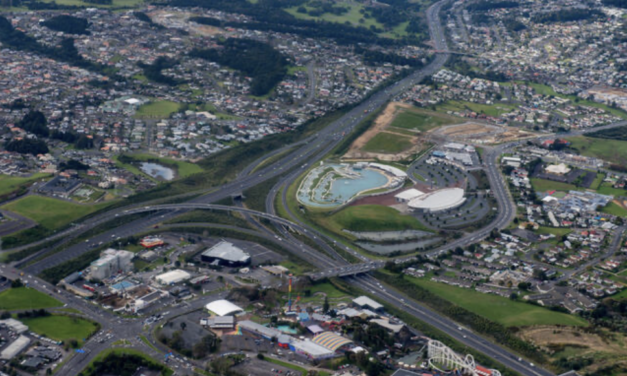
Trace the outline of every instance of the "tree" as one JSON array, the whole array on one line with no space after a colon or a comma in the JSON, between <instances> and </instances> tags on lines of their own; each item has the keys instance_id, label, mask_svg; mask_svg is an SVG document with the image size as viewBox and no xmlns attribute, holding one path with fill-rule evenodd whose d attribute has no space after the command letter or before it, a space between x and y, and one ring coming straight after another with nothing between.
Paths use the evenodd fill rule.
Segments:
<instances>
[{"instance_id":1,"label":"tree","mask_svg":"<svg viewBox=\"0 0 627 376\"><path fill-rule=\"evenodd\" d=\"M329 312L330 307L328 299L329 298L325 296L323 307L323 311L325 314Z\"/></svg>"},{"instance_id":2,"label":"tree","mask_svg":"<svg viewBox=\"0 0 627 376\"><path fill-rule=\"evenodd\" d=\"M185 322L181 322L180 325L181 329L184 330L185 330L185 329L187 325Z\"/></svg>"}]
</instances>

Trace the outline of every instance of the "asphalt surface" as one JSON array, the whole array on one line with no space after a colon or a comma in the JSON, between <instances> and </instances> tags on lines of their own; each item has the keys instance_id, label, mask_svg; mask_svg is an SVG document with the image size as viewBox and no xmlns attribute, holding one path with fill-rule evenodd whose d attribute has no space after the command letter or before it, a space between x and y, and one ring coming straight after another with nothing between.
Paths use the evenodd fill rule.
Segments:
<instances>
[{"instance_id":1,"label":"asphalt surface","mask_svg":"<svg viewBox=\"0 0 627 376\"><path fill-rule=\"evenodd\" d=\"M200 208L237 211L250 215L267 218L277 224L282 238L266 232L264 236L273 237L297 255L328 273L338 267L349 273L353 273L352 267L366 270L380 266L355 252L354 256L365 261L357 265L349 265L331 244L334 242L305 225L288 221L270 213L261 213L237 207L224 207L210 204L292 170L298 169L281 180L268 197L268 202L273 202L279 188L289 185L302 171L318 161L340 143L346 135L370 113L384 105L388 100L441 68L448 58L448 54L438 54L429 65L383 90L378 92L318 133L296 144L288 145L259 159L245 170L232 182L182 204L162 205L139 205L129 208L122 208L99 215L44 241L52 239L69 239L99 224L133 213L159 211L163 213L150 215L91 238L87 243L78 244L28 266L24 269L36 287L49 292L52 287L30 275L81 255L98 245L139 233L186 211ZM548 371L517 360L518 356L466 330L459 330L459 326L450 320L393 290L382 287L371 276L361 276L350 279L351 283L366 290L375 291L380 298L432 325L461 342L482 352L508 367L525 375L551 375ZM488 235L492 229L505 227L513 217L515 210L495 159L505 150L518 144L510 143L486 150L484 155L485 167L498 207L498 216L489 227L475 232L430 252L434 254L473 243ZM124 338L135 337L144 331L143 324L139 319L126 321L91 304L64 294L59 294L60 300L78 309L102 324L104 332L124 325ZM111 345L89 340L85 347L89 350L86 356L75 357L64 365L61 374L75 375L98 353ZM446 0L442 0L427 9L427 17L434 46L438 50L447 51L446 41L437 15ZM288 153L278 161L253 173L251 172L271 155L277 155L300 145L298 149ZM311 239L324 253L305 245L293 236L290 230L295 230ZM208 297L203 298L169 313L168 317L202 306ZM627 121L603 127L597 127L593 131L624 125ZM578 131L563 136L582 134L586 131ZM160 351L168 351L155 344ZM281 199L285 206L285 196Z\"/></svg>"}]
</instances>

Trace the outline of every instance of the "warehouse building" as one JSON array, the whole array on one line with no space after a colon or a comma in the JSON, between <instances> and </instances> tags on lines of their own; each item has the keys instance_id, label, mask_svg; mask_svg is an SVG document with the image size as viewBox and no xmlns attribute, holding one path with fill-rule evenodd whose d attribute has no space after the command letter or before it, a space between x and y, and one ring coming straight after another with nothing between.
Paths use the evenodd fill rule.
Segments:
<instances>
[{"instance_id":1,"label":"warehouse building","mask_svg":"<svg viewBox=\"0 0 627 376\"><path fill-rule=\"evenodd\" d=\"M17 320L12 318L7 318L9 319L0 320L0 327L5 327L9 330L19 334L26 332L28 330L28 326L25 325L21 322Z\"/></svg>"},{"instance_id":2,"label":"warehouse building","mask_svg":"<svg viewBox=\"0 0 627 376\"><path fill-rule=\"evenodd\" d=\"M224 265L233 267L237 267L249 265L251 261L251 256L238 247L227 241L220 241L219 243L208 249L201 254L201 261L210 263L214 263L218 265Z\"/></svg>"},{"instance_id":3,"label":"warehouse building","mask_svg":"<svg viewBox=\"0 0 627 376\"><path fill-rule=\"evenodd\" d=\"M212 313L218 316L224 316L231 315L238 312L243 312L243 309L227 300L221 299L222 300L217 300L207 304L205 308Z\"/></svg>"},{"instance_id":4,"label":"warehouse building","mask_svg":"<svg viewBox=\"0 0 627 376\"><path fill-rule=\"evenodd\" d=\"M191 274L185 271L178 269L161 274L161 275L156 276L156 281L162 285L166 286L175 284L183 282L188 280L192 278Z\"/></svg>"},{"instance_id":5,"label":"warehouse building","mask_svg":"<svg viewBox=\"0 0 627 376\"><path fill-rule=\"evenodd\" d=\"M4 360L8 360L12 359L26 349L30 344L30 339L24 335L20 335L19 337L3 350L0 353L0 359Z\"/></svg>"}]
</instances>

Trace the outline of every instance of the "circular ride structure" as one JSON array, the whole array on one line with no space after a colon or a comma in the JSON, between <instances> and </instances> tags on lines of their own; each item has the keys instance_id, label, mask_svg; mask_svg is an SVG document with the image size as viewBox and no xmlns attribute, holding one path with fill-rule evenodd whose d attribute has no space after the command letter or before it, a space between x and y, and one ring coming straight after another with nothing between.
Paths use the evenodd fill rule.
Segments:
<instances>
[{"instance_id":1,"label":"circular ride structure","mask_svg":"<svg viewBox=\"0 0 627 376\"><path fill-rule=\"evenodd\" d=\"M408 202L408 207L413 210L418 210L432 213L456 208L462 205L467 200L464 196L465 192L463 188L444 188L415 198Z\"/></svg>"}]
</instances>

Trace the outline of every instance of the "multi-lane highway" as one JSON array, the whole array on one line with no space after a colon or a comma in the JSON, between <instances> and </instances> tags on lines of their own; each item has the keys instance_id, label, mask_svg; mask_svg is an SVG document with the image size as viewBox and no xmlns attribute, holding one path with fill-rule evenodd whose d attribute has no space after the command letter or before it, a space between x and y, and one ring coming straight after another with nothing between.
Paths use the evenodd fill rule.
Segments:
<instances>
[{"instance_id":1,"label":"multi-lane highway","mask_svg":"<svg viewBox=\"0 0 627 376\"><path fill-rule=\"evenodd\" d=\"M285 146L261 158L243 170L233 182L208 190L205 194L181 204L156 205L152 204L141 204L118 209L99 215L42 242L54 239L70 239L100 224L128 215L146 212L147 216L93 237L88 241L73 245L55 254L32 263L23 269L31 274L36 274L47 268L54 266L81 255L99 245L137 234L189 210L200 209L238 211L245 214L268 219L277 224L283 238L277 240L287 249L325 272L324 276L335 275L348 276L381 267L383 263L371 261L347 247L337 244L331 239L295 219L291 222L274 214L274 206L278 193L282 191L281 203L286 209L286 189L303 171L319 161L339 144L372 111L378 109L398 94L440 69L448 58L448 54L437 54L430 64L373 95L316 134L296 143ZM384 287L370 276L360 276L349 279L350 283L365 290L374 291L383 300L435 327L464 344L481 352L521 374L543 376L552 374L547 371L518 360L518 356L471 332L460 330L457 324L398 292ZM484 155L484 165L498 209L496 219L488 226L429 252L433 254L475 242L487 236L493 228L503 228L510 222L516 212L506 185L499 171L497 159L502 153L518 143L510 143L487 149ZM267 196L266 205L268 213L262 213L239 207L223 206L210 204L238 192L242 192L278 175L284 175ZM429 7L426 13L433 45L438 50L447 51L447 44L439 19L439 13L443 5L452 0L443 0ZM97 343L88 342L88 348L93 355L74 358L63 366L62 374L73 375L78 373L95 354L107 347ZM120 319L87 303L76 303L78 309L100 321L105 329L120 324ZM135 336L142 332L142 325L138 319L123 323L128 329L128 335ZM294 230L307 237L316 244L316 249L304 244L289 231ZM337 249L351 254L362 262L358 264L348 264ZM254 171L269 157L284 154L277 162ZM274 236L260 228L259 235L268 238ZM595 129L603 129L627 124L623 122ZM62 296L63 301L73 301L69 296ZM582 134L586 131L576 131L573 135ZM46 256L45 252L35 257Z\"/></svg>"}]
</instances>

